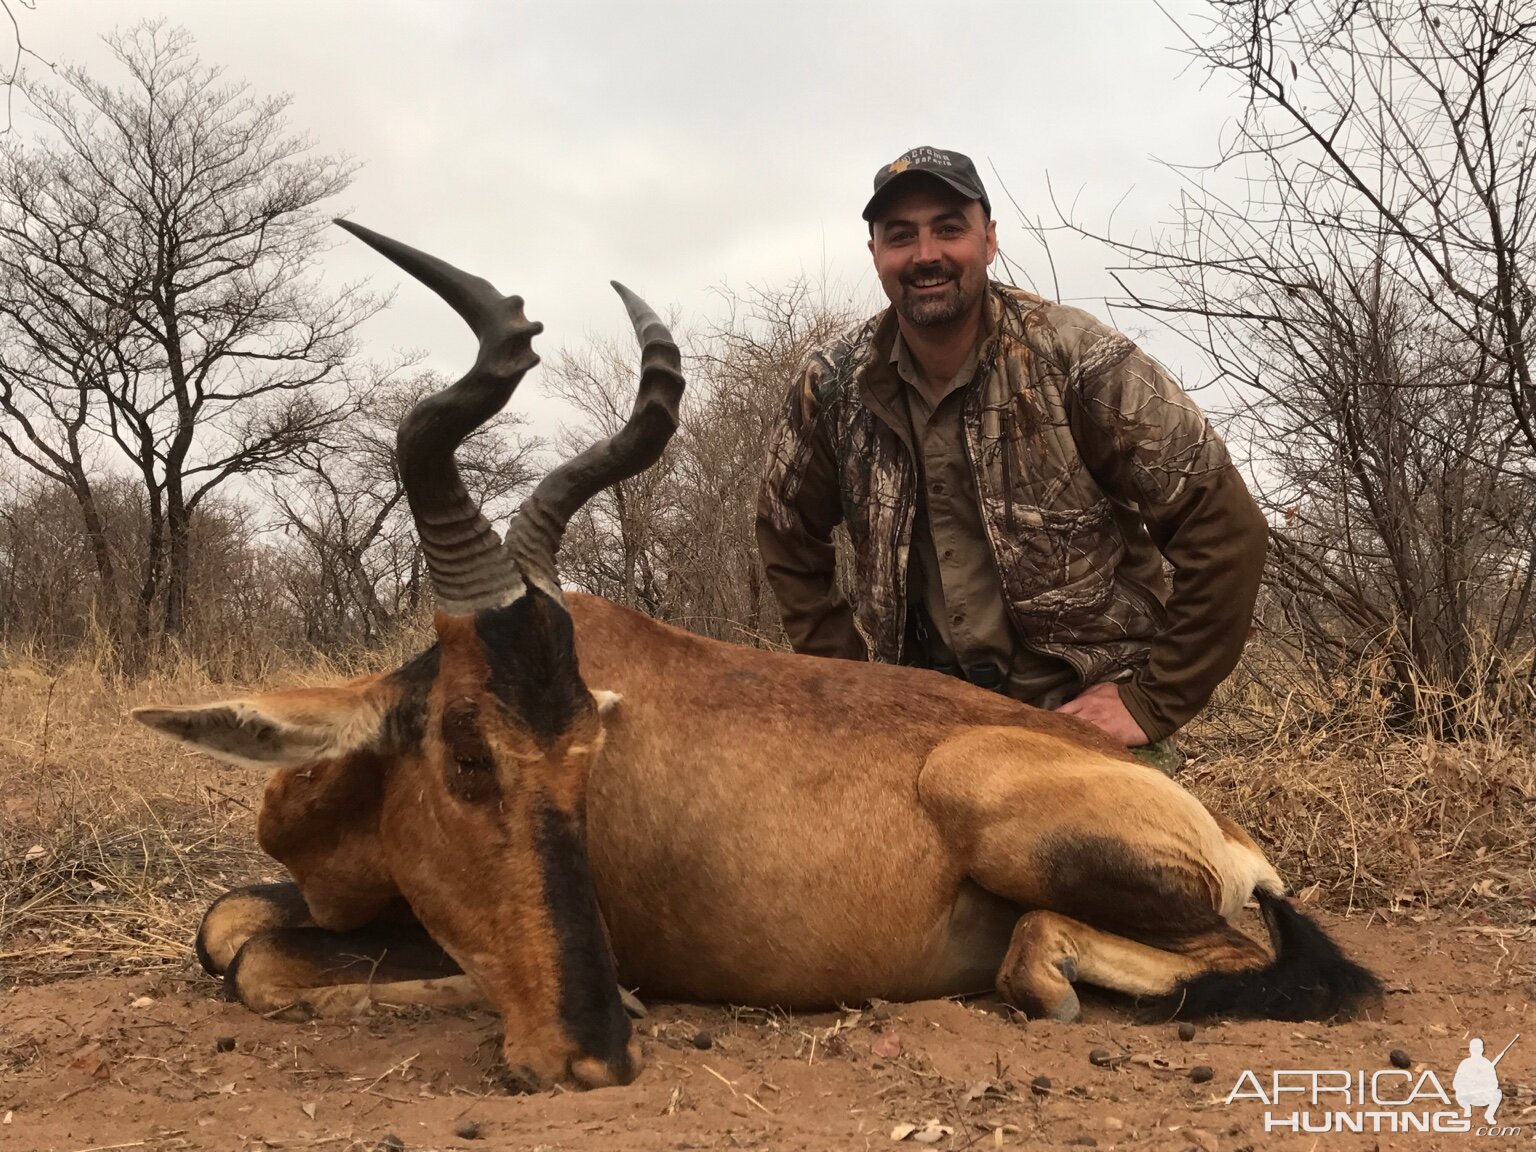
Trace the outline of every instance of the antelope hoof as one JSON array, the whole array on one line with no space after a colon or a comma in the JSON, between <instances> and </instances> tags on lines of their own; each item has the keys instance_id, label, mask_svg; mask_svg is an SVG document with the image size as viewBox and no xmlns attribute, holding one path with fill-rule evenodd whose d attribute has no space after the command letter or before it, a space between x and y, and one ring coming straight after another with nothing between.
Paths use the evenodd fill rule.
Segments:
<instances>
[{"instance_id":1,"label":"antelope hoof","mask_svg":"<svg viewBox=\"0 0 1536 1152\"><path fill-rule=\"evenodd\" d=\"M998 973L996 987L1003 999L1030 1018L1073 1022L1080 1018L1082 1005L1072 983L1079 978L1080 970L1076 959L1052 930L1053 922L1048 916L1033 914L1023 918L1016 928L1009 951Z\"/></svg>"}]
</instances>

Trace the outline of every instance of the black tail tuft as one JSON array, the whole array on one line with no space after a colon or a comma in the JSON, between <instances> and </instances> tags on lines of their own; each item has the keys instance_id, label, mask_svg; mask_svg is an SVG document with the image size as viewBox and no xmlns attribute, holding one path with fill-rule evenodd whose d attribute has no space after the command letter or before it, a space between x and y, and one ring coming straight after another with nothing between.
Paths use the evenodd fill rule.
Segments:
<instances>
[{"instance_id":1,"label":"black tail tuft","mask_svg":"<svg viewBox=\"0 0 1536 1152\"><path fill-rule=\"evenodd\" d=\"M1293 1021L1347 1018L1380 1001L1383 994L1381 983L1370 971L1350 960L1317 923L1293 907L1283 896L1255 892L1276 956L1265 968L1239 972L1212 972L1195 977L1155 1001L1154 1011L1165 1018L1196 1018L1225 1015Z\"/></svg>"}]
</instances>

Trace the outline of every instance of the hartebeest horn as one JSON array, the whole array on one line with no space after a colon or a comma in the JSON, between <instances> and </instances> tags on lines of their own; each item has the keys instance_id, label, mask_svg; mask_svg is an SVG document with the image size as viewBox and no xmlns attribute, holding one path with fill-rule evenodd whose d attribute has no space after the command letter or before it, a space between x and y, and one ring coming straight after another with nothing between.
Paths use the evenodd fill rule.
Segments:
<instances>
[{"instance_id":1,"label":"hartebeest horn","mask_svg":"<svg viewBox=\"0 0 1536 1152\"><path fill-rule=\"evenodd\" d=\"M621 431L595 444L548 474L521 508L507 532L506 548L510 557L532 579L558 596L554 557L567 524L584 503L603 488L633 476L656 462L679 424L678 405L685 386L678 347L654 311L642 300L616 281L611 283L625 304L641 346L640 386L631 416Z\"/></svg>"},{"instance_id":2,"label":"hartebeest horn","mask_svg":"<svg viewBox=\"0 0 1536 1152\"><path fill-rule=\"evenodd\" d=\"M502 296L487 280L468 274L436 258L340 218L336 222L439 294L464 318L480 341L475 366L456 383L419 401L402 421L397 434L397 462L441 611L460 616L509 603L524 591L518 571L508 566L501 541L464 486L453 455L461 442L503 408L523 375L540 361L531 348L531 338L542 331L542 324L526 320L520 296Z\"/></svg>"}]
</instances>

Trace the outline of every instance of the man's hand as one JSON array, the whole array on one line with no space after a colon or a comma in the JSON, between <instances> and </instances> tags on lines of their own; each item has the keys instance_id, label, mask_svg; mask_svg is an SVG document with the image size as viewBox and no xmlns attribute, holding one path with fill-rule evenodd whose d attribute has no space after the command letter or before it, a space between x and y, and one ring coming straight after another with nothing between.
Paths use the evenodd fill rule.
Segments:
<instances>
[{"instance_id":1,"label":"man's hand","mask_svg":"<svg viewBox=\"0 0 1536 1152\"><path fill-rule=\"evenodd\" d=\"M1114 683L1097 683L1088 687L1076 697L1060 706L1059 712L1076 716L1093 724L1127 747L1143 745L1149 742L1147 736L1125 707Z\"/></svg>"}]
</instances>

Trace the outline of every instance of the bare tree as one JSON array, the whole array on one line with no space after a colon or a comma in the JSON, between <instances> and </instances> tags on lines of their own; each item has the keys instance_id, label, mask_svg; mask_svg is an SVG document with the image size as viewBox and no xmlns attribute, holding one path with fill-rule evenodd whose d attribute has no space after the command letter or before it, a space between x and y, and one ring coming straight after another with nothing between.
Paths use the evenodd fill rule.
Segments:
<instances>
[{"instance_id":1,"label":"bare tree","mask_svg":"<svg viewBox=\"0 0 1536 1152\"><path fill-rule=\"evenodd\" d=\"M783 638L775 601L765 586L754 530L758 490L764 465L763 453L790 386L814 350L835 338L856 319L852 305L834 301L826 288L801 279L776 288L755 288L744 294L722 289L718 295L728 308L725 317L701 332L689 364L694 377L677 441L674 502L686 527L688 547L675 549L671 560L674 612L687 627L726 639L779 642Z\"/></svg>"},{"instance_id":2,"label":"bare tree","mask_svg":"<svg viewBox=\"0 0 1536 1152\"><path fill-rule=\"evenodd\" d=\"M99 612L95 568L77 505L70 490L44 478L6 468L0 471L0 658L17 649L48 661L84 658L112 666L122 657ZM204 503L193 525L187 615L182 635L155 654L173 660L192 657L214 675L244 678L262 674L276 654L294 648L302 639L294 614L283 601L278 576L285 558L262 544L264 509L255 503L214 496ZM107 546L114 554L133 555L143 550L149 527L142 489L128 476L102 476L95 487Z\"/></svg>"},{"instance_id":3,"label":"bare tree","mask_svg":"<svg viewBox=\"0 0 1536 1152\"><path fill-rule=\"evenodd\" d=\"M280 471L337 423L347 409L347 373L357 326L380 302L352 286L327 296L314 281L326 220L316 205L346 188L352 168L341 158L311 155L309 142L286 127L287 98L259 98L198 59L186 32L143 23L106 39L126 76L126 86L114 87L73 66L61 70L59 87L23 82L45 130L35 142L0 144L0 439L20 461L70 490L87 525L105 604L118 604L119 566L103 544L93 487L108 470L126 468L142 488L149 527L143 549L135 558L131 635L142 645L158 622L171 635L185 624L193 518L202 504L237 477Z\"/></svg>"},{"instance_id":4,"label":"bare tree","mask_svg":"<svg viewBox=\"0 0 1536 1152\"><path fill-rule=\"evenodd\" d=\"M1194 61L1239 85L1245 103L1214 166L1191 170L1175 228L1150 242L1111 241L1132 260L1119 276L1131 306L1162 319L1191 339L1243 400L1233 427L1251 445L1256 474L1275 519L1269 589L1323 674L1374 663L1401 722L1445 725L1444 702L1464 700L1514 668L1529 676L1536 541L1536 404L1530 352L1536 308L1536 236L1533 231L1536 5L1529 0L1478 2L1411 0L1212 0L1209 19L1181 27Z\"/></svg>"},{"instance_id":5,"label":"bare tree","mask_svg":"<svg viewBox=\"0 0 1536 1152\"><path fill-rule=\"evenodd\" d=\"M36 0L0 0L0 45L5 45L7 33L11 42L8 61L0 55L0 88L4 89L6 106L3 132L10 132L14 126L14 100L17 83L21 77L24 62L29 58L46 67L52 67L28 47L18 10L30 11L35 9Z\"/></svg>"},{"instance_id":6,"label":"bare tree","mask_svg":"<svg viewBox=\"0 0 1536 1152\"><path fill-rule=\"evenodd\" d=\"M667 589L669 533L666 526L674 521L669 480L676 463L675 439L656 465L604 489L587 502L569 522L559 556L561 578L578 588L636 608L660 619L670 619ZM562 350L546 367L545 386L575 409L581 422L561 430L554 445L559 458L569 459L595 442L615 434L626 424L634 403L633 349L614 342L595 341L579 351Z\"/></svg>"},{"instance_id":7,"label":"bare tree","mask_svg":"<svg viewBox=\"0 0 1536 1152\"><path fill-rule=\"evenodd\" d=\"M776 612L764 586L753 526L765 444L787 390L813 350L852 322L852 308L831 303L825 290L799 280L783 288L721 293L728 315L690 340L686 363L690 382L679 430L659 465L596 496L571 522L559 556L563 578L577 586L705 634L741 641L774 643L782 639ZM633 400L632 354L623 347L599 345L559 355L551 367L552 389L582 414L582 422L568 431L559 446L562 454L574 452L623 425Z\"/></svg>"}]
</instances>

